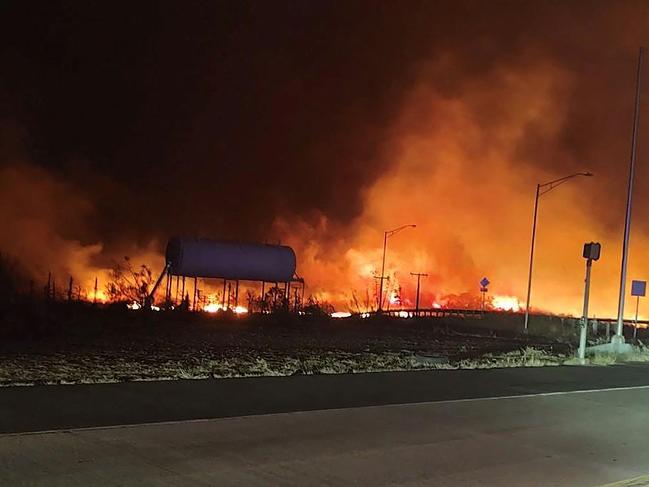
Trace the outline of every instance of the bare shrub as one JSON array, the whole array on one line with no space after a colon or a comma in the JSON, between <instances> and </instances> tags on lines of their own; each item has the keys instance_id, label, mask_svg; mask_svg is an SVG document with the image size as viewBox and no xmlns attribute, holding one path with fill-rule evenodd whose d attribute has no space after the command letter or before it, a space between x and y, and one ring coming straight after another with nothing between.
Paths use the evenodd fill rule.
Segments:
<instances>
[{"instance_id":1,"label":"bare shrub","mask_svg":"<svg viewBox=\"0 0 649 487\"><path fill-rule=\"evenodd\" d=\"M116 302L135 302L143 307L154 282L152 272L146 265L142 265L138 268L134 269L128 256L124 258L124 263L115 263L110 273L109 281L106 287L107 294L110 300Z\"/></svg>"}]
</instances>

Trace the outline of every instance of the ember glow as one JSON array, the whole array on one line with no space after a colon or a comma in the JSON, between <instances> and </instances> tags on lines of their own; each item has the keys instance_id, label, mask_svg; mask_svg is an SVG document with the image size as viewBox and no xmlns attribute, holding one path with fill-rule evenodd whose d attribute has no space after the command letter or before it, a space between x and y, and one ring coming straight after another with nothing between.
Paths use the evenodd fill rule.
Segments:
<instances>
[{"instance_id":1,"label":"ember glow","mask_svg":"<svg viewBox=\"0 0 649 487\"><path fill-rule=\"evenodd\" d=\"M127 303L127 308L131 310L138 310L142 309L142 305L137 302ZM160 307L155 305L151 305L151 310L154 311L161 311Z\"/></svg>"}]
</instances>

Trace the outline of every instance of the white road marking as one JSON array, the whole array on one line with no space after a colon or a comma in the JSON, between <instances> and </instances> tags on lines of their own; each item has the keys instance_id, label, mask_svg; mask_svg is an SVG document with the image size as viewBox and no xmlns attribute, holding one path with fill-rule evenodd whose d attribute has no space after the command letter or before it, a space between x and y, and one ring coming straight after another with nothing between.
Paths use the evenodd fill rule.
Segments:
<instances>
[{"instance_id":1,"label":"white road marking","mask_svg":"<svg viewBox=\"0 0 649 487\"><path fill-rule=\"evenodd\" d=\"M210 421L240 419L263 416L299 414L305 414L317 412L343 411L353 409L388 408L411 406L446 404L528 398L607 392L649 389L649 385L635 386L611 387L608 388L560 391L484 397L401 403L397 403L381 405L357 406L347 407L285 412L248 415L232 416L179 420L123 424L115 425L68 428L0 434L0 438L4 437L66 433L100 430L105 430L154 426L162 426L209 422Z\"/></svg>"},{"instance_id":2,"label":"white road marking","mask_svg":"<svg viewBox=\"0 0 649 487\"><path fill-rule=\"evenodd\" d=\"M645 475L643 476L637 477L616 482L607 484L600 486L601 487L645 487L649 486L649 475Z\"/></svg>"}]
</instances>

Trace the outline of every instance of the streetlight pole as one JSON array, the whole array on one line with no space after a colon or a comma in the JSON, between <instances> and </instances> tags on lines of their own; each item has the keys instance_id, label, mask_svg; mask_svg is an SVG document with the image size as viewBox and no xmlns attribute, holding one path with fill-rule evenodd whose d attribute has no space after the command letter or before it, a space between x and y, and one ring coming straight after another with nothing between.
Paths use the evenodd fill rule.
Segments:
<instances>
[{"instance_id":1,"label":"streetlight pole","mask_svg":"<svg viewBox=\"0 0 649 487\"><path fill-rule=\"evenodd\" d=\"M425 273L414 273L410 272L411 276L415 276L417 277L417 281L416 302L416 316L419 316L420 292L420 281L421 277L426 277L429 275Z\"/></svg>"},{"instance_id":2,"label":"streetlight pole","mask_svg":"<svg viewBox=\"0 0 649 487\"><path fill-rule=\"evenodd\" d=\"M386 255L388 231L384 231L383 253L382 256L382 263L379 287L379 294L378 311L380 312L382 311L383 293L383 285L385 277L384 274Z\"/></svg>"},{"instance_id":3,"label":"streetlight pole","mask_svg":"<svg viewBox=\"0 0 649 487\"><path fill-rule=\"evenodd\" d=\"M531 293L532 275L536 233L538 209L539 197L554 189L568 180L580 176L590 177L594 175L589 172L582 172L573 174L544 183L537 184L535 199L531 243L528 276L524 326L524 332L527 332L529 321L529 313Z\"/></svg>"},{"instance_id":4,"label":"streetlight pole","mask_svg":"<svg viewBox=\"0 0 649 487\"><path fill-rule=\"evenodd\" d=\"M385 278L385 264L386 258L387 240L389 237L397 233L406 228L410 227L414 228L417 226L414 224L408 224L389 231L384 231L383 253L382 260L381 276L379 277L380 281L380 286L378 306L378 312L382 312L383 296L383 285Z\"/></svg>"},{"instance_id":5,"label":"streetlight pole","mask_svg":"<svg viewBox=\"0 0 649 487\"><path fill-rule=\"evenodd\" d=\"M632 136L632 143L626 205L625 221L622 254L618 309L616 335L612 337L611 343L618 344L624 343L623 330L624 309L625 301L625 291L628 256L629 238L630 232L632 205L632 200L636 155L637 136L639 121L639 111L641 82L644 54L644 50L641 46L639 53L637 71L635 102L635 107Z\"/></svg>"},{"instance_id":6,"label":"streetlight pole","mask_svg":"<svg viewBox=\"0 0 649 487\"><path fill-rule=\"evenodd\" d=\"M532 274L533 266L533 261L535 245L536 228L538 209L538 204L541 184L537 184L534 208L532 233L528 277L525 312L524 331L528 331L529 310L531 291Z\"/></svg>"}]
</instances>

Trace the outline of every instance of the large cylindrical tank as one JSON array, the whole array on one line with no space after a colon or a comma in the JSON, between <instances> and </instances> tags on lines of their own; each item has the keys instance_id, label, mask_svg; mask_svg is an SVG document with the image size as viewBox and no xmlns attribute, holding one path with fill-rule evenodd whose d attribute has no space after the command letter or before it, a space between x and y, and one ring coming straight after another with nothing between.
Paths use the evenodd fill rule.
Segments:
<instances>
[{"instance_id":1,"label":"large cylindrical tank","mask_svg":"<svg viewBox=\"0 0 649 487\"><path fill-rule=\"evenodd\" d=\"M243 280L277 282L287 282L293 278L296 268L296 257L293 249L287 246L275 245L234 243L203 239L183 238L175 237L168 242L166 253L166 259L170 266L171 274L192 277L219 278L233 280Z\"/></svg>"}]
</instances>

